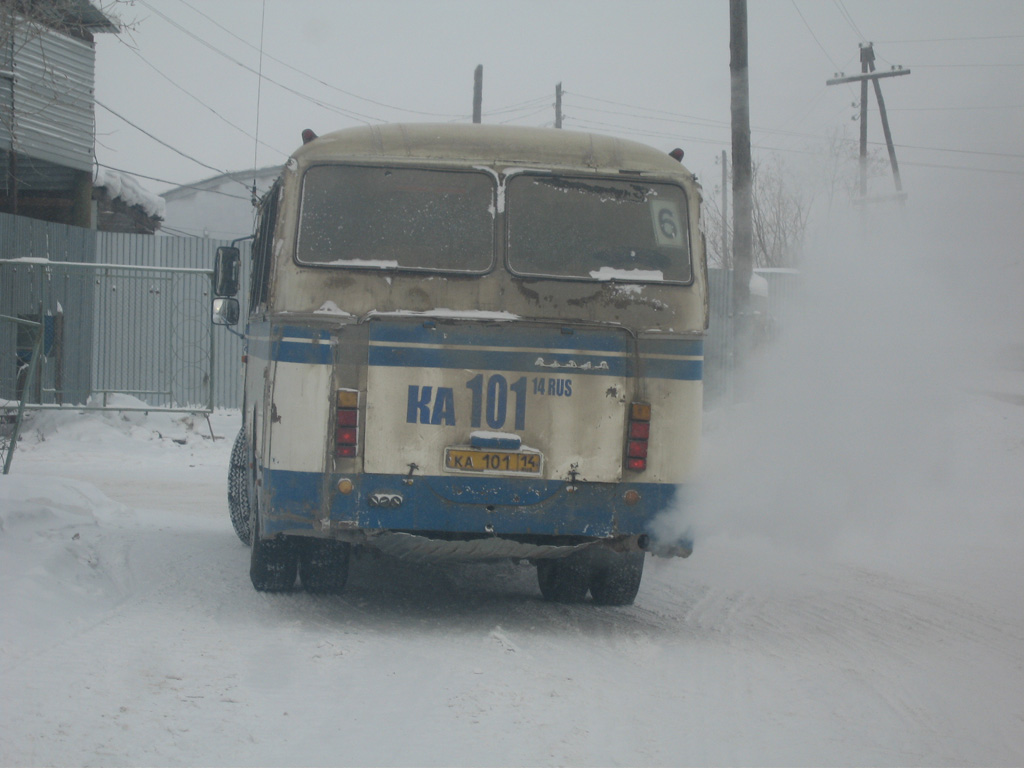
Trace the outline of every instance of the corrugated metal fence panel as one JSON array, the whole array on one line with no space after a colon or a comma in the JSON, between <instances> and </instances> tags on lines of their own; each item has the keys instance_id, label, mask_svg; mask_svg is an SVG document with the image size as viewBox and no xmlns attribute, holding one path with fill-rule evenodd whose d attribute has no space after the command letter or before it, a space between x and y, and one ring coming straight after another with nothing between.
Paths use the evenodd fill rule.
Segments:
<instances>
[{"instance_id":1,"label":"corrugated metal fence panel","mask_svg":"<svg viewBox=\"0 0 1024 768\"><path fill-rule=\"evenodd\" d=\"M40 259L97 264L91 273L23 262L3 265L0 277L0 314L37 317L41 305L44 314L63 315L62 360L50 354L44 367L41 402L83 403L89 395L110 389L125 391L125 383L150 405L183 407L208 403L212 378L214 407L240 408L242 339L226 328L210 324L210 278L195 274L153 273L114 269L117 265L211 270L216 248L227 243L211 240L97 232L0 213L0 259ZM18 336L13 323L0 323L0 397L15 399ZM242 286L249 284L249 242L242 243ZM243 318L247 316L247 291L244 287L239 297Z\"/></svg>"},{"instance_id":2,"label":"corrugated metal fence panel","mask_svg":"<svg viewBox=\"0 0 1024 768\"><path fill-rule=\"evenodd\" d=\"M15 150L22 154L78 170L91 172L94 140L94 104L93 100L95 52L92 44L28 22L19 16L15 25L13 130Z\"/></svg>"},{"instance_id":3,"label":"corrugated metal fence panel","mask_svg":"<svg viewBox=\"0 0 1024 768\"><path fill-rule=\"evenodd\" d=\"M194 281L177 278L167 283L150 286L149 314L141 317L134 316L142 309L126 313L119 319L116 314L107 316L109 327L102 330L102 336L118 336L117 324L125 322L139 323L143 330L154 327L155 338L168 339L164 346L152 341L136 352L136 358L158 378L170 378L179 396L200 399L174 403L179 406L207 401L212 378L214 407L238 408L241 404L242 385L240 371L243 340L226 328L212 325L210 321L211 294L209 281ZM97 263L171 268L212 269L216 248L227 243L208 239L167 237L116 233L98 233ZM242 244L242 286L247 285L249 269L249 251L247 242ZM97 361L99 371L116 369L127 350L103 362ZM244 318L248 315L245 297L240 296ZM208 364L213 343L212 366Z\"/></svg>"},{"instance_id":4,"label":"corrugated metal fence panel","mask_svg":"<svg viewBox=\"0 0 1024 768\"><path fill-rule=\"evenodd\" d=\"M0 259L33 258L44 258L52 261L89 262L94 260L97 233L91 230L0 213Z\"/></svg>"}]
</instances>

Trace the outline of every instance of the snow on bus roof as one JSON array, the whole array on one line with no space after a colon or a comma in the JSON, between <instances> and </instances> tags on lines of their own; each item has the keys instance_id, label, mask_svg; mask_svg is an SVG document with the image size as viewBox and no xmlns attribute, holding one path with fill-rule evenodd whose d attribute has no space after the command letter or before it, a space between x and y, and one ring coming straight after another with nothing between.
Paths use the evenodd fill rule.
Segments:
<instances>
[{"instance_id":1,"label":"snow on bus roof","mask_svg":"<svg viewBox=\"0 0 1024 768\"><path fill-rule=\"evenodd\" d=\"M390 124L354 127L323 135L298 148L293 156L307 162L337 160L341 157L392 158L396 160L434 160L477 165L519 165L543 167L586 168L596 170L646 172L691 175L684 167L667 153L638 142L597 134L546 128L473 124Z\"/></svg>"}]
</instances>

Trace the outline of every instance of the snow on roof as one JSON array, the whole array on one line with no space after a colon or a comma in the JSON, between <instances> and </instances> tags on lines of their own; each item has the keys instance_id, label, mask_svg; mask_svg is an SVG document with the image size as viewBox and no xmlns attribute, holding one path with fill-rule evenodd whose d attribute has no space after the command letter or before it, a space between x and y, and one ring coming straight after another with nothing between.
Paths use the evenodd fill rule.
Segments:
<instances>
[{"instance_id":1,"label":"snow on roof","mask_svg":"<svg viewBox=\"0 0 1024 768\"><path fill-rule=\"evenodd\" d=\"M166 212L166 206L163 198L143 188L140 183L130 176L99 166L94 166L93 186L105 189L109 197L113 200L119 199L129 206L138 205L148 216L164 219Z\"/></svg>"}]
</instances>

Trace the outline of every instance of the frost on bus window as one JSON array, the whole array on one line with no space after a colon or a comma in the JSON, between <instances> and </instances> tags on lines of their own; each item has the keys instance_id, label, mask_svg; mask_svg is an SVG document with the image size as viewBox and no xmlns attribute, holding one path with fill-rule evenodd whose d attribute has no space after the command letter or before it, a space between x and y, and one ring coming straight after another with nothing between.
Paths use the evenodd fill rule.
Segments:
<instances>
[{"instance_id":1,"label":"frost on bus window","mask_svg":"<svg viewBox=\"0 0 1024 768\"><path fill-rule=\"evenodd\" d=\"M691 278L690 238L686 196L682 188L671 184L619 179L587 178L553 175L523 174L510 179L507 190L508 254L509 265L514 272L527 275L641 282L689 282Z\"/></svg>"},{"instance_id":2,"label":"frost on bus window","mask_svg":"<svg viewBox=\"0 0 1024 768\"><path fill-rule=\"evenodd\" d=\"M337 165L320 165L308 169L303 179L299 229L296 253L299 263L361 268L436 270L466 272L483 272L490 268L493 258L493 231L494 181L487 173Z\"/></svg>"}]
</instances>

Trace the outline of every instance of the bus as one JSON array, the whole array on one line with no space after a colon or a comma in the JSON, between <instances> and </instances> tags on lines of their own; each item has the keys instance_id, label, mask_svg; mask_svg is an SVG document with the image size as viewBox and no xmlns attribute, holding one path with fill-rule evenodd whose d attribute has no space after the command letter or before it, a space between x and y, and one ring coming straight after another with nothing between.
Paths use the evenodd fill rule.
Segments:
<instances>
[{"instance_id":1,"label":"bus","mask_svg":"<svg viewBox=\"0 0 1024 768\"><path fill-rule=\"evenodd\" d=\"M541 596L550 601L628 605L638 593L646 555L689 555L691 541L659 539L657 519L683 503L678 490L694 477L701 431L703 343L708 321L708 282L700 219L700 187L680 156L622 139L562 130L470 124L385 124L317 136L309 131L258 208L248 300L243 418L229 467L229 506L236 533L251 545L250 577L256 590L338 593L344 589L353 552L375 550L404 559L510 559L535 564ZM223 246L215 259L214 323L239 323L239 249Z\"/></svg>"}]
</instances>

